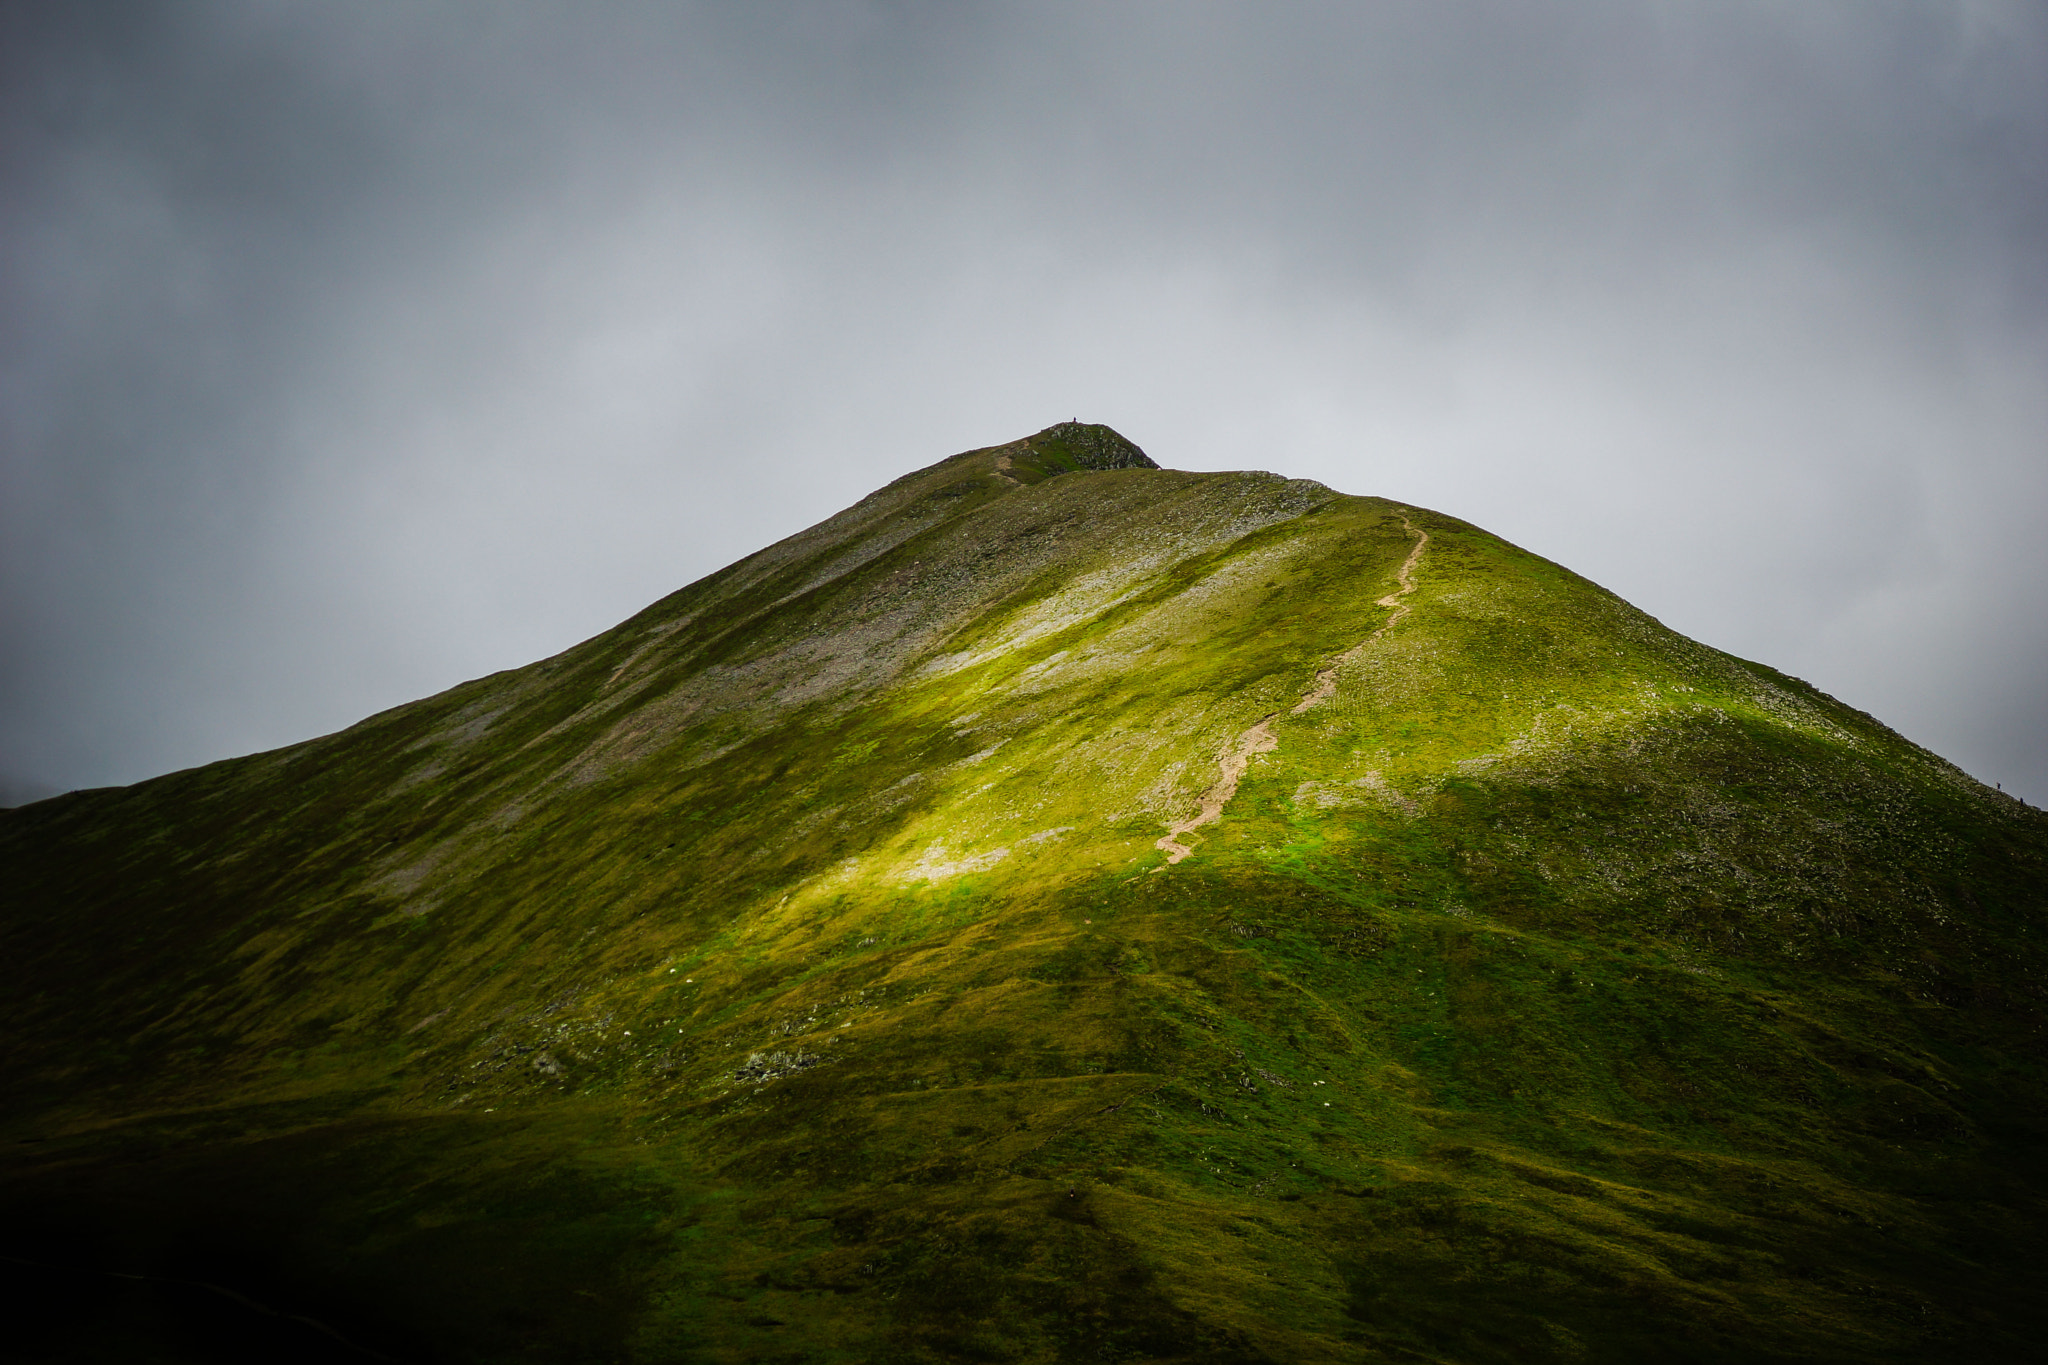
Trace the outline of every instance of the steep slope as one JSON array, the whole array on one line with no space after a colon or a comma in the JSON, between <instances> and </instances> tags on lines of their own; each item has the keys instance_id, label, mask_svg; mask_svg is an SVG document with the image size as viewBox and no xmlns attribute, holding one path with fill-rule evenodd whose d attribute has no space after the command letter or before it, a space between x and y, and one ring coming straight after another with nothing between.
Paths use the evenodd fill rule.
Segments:
<instances>
[{"instance_id":1,"label":"steep slope","mask_svg":"<svg viewBox=\"0 0 2048 1365\"><path fill-rule=\"evenodd\" d=\"M1571 573L1447 516L1269 475L1163 471L1108 428L1070 424L926 468L548 661L477 681L300 746L0 814L8 1030L5 1207L25 1359L218 1359L228 1349L460 1361L2020 1360L2043 1327L2043 938L2048 935L2048 821L1800 682L1697 645Z\"/></svg>"}]
</instances>

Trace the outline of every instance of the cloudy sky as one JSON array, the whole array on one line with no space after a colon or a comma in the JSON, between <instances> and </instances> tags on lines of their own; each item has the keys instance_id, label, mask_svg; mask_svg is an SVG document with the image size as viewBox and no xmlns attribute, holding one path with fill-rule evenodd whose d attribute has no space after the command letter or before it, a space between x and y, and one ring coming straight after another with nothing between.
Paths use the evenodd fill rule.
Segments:
<instances>
[{"instance_id":1,"label":"cloudy sky","mask_svg":"<svg viewBox=\"0 0 2048 1365\"><path fill-rule=\"evenodd\" d=\"M1270 469L1453 512L1590 575L1692 636L1808 678L1989 780L2048 802L2048 8L1993 0L1287 4L623 3L3 0L0 43L0 800L136 778L307 737L474 675L543 657L916 466L1074 416L1111 423L1171 467Z\"/></svg>"}]
</instances>

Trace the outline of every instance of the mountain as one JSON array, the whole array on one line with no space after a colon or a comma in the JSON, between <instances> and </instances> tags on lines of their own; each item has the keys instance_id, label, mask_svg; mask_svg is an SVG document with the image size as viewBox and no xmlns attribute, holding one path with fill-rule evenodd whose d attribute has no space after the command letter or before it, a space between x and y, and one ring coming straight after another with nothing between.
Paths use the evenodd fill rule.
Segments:
<instances>
[{"instance_id":1,"label":"mountain","mask_svg":"<svg viewBox=\"0 0 2048 1365\"><path fill-rule=\"evenodd\" d=\"M0 1195L17 1359L735 1362L1913 1361L2030 1359L2048 1320L2043 1030L2048 961L2048 820L1800 681L1694 643L1577 575L1447 515L1268 474L1165 471L1107 427L1074 423L935 463L566 651L289 748L0 813L0 977L8 1009Z\"/></svg>"}]
</instances>

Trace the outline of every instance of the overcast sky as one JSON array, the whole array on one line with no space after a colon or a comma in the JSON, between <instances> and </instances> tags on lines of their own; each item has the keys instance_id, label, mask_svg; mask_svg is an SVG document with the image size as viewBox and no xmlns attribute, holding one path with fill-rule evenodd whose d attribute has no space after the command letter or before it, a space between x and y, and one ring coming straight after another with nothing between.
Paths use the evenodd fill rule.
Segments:
<instances>
[{"instance_id":1,"label":"overcast sky","mask_svg":"<svg viewBox=\"0 0 2048 1365\"><path fill-rule=\"evenodd\" d=\"M1803 676L2009 791L2048 798L2048 4L1979 2L1174 4L293 2L0 3L0 800L123 781L305 738L479 674L544 657L919 465L1072 417L1108 422L1174 468L1265 468L1452 512L1581 571L1697 639Z\"/></svg>"}]
</instances>

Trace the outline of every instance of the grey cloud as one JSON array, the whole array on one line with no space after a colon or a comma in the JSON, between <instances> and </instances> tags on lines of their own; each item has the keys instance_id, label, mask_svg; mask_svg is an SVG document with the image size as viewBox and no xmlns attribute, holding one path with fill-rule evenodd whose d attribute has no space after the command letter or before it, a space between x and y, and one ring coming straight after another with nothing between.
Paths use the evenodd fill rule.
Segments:
<instances>
[{"instance_id":1,"label":"grey cloud","mask_svg":"<svg viewBox=\"0 0 2048 1365\"><path fill-rule=\"evenodd\" d=\"M925 461L1074 415L1113 422L1169 465L1275 468L1450 510L1582 570L1694 635L1811 678L1979 773L2048 800L2048 554L2039 543L2048 483L2048 19L2025 4L788 5L184 3L9 8L0 83L0 440L0 772L49 786L115 781L306 736L461 678L544 655Z\"/></svg>"}]
</instances>

